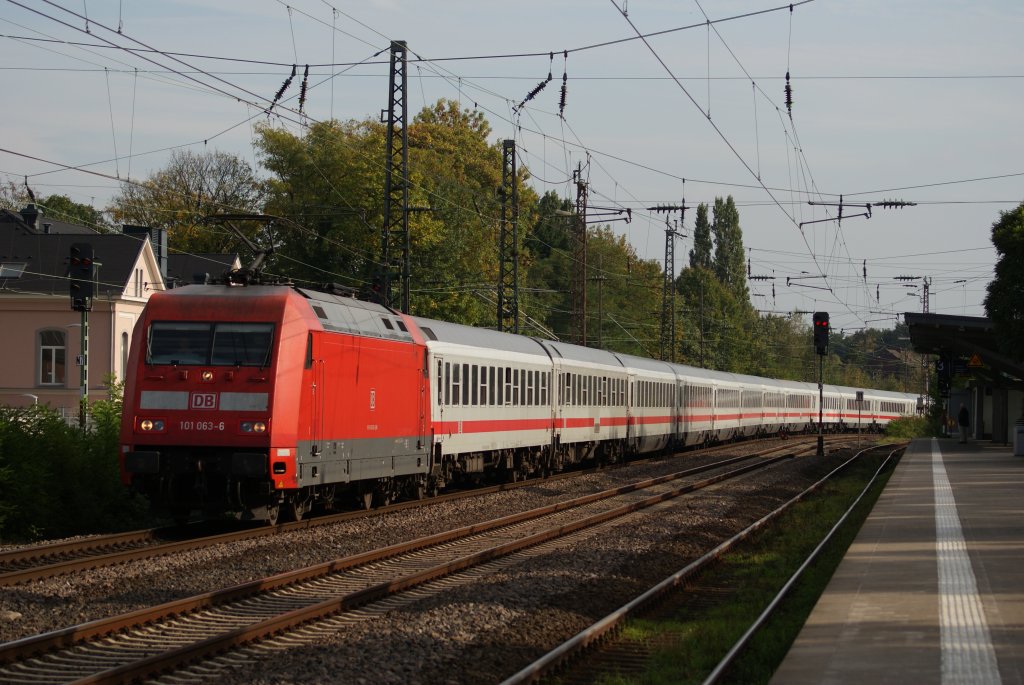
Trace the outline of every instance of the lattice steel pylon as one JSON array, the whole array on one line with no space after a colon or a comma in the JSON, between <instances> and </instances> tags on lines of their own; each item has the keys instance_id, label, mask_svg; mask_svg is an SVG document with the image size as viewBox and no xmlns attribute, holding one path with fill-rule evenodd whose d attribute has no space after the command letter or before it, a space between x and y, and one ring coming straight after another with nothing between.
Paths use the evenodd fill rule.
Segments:
<instances>
[{"instance_id":1,"label":"lattice steel pylon","mask_svg":"<svg viewBox=\"0 0 1024 685\"><path fill-rule=\"evenodd\" d=\"M661 360L675 362L675 260L674 253L675 237L682 237L681 233L673 228L670 219L666 216L666 228L664 272L663 285L663 297L660 327L660 344L659 355ZM685 219L685 200L679 205L660 205L648 208L649 211L664 212L680 211L680 227Z\"/></svg>"},{"instance_id":2,"label":"lattice steel pylon","mask_svg":"<svg viewBox=\"0 0 1024 685\"><path fill-rule=\"evenodd\" d=\"M497 298L497 313L499 330L503 332L519 333L518 274L518 196L516 166L516 153L515 140L503 140L503 164L501 194L502 200L500 237L499 244L499 274Z\"/></svg>"},{"instance_id":3,"label":"lattice steel pylon","mask_svg":"<svg viewBox=\"0 0 1024 685\"><path fill-rule=\"evenodd\" d=\"M672 228L670 220L666 217L665 260L664 265L663 296L661 322L660 358L665 361L675 362L675 346L674 342L675 334L675 300L674 296L675 266L674 248L676 232Z\"/></svg>"},{"instance_id":4,"label":"lattice steel pylon","mask_svg":"<svg viewBox=\"0 0 1024 685\"><path fill-rule=\"evenodd\" d=\"M572 311L573 338L575 343L587 347L587 216L588 184L582 179L582 164L574 173L574 178L577 188L576 210L572 220L573 250Z\"/></svg>"},{"instance_id":5,"label":"lattice steel pylon","mask_svg":"<svg viewBox=\"0 0 1024 685\"><path fill-rule=\"evenodd\" d=\"M402 312L410 313L410 244L408 218L409 210L407 107L407 49L405 41L392 41L390 50L389 102L387 111L382 113L382 122L386 123L386 160L382 239L382 258L383 270L381 288L381 295L384 306L393 307L397 301ZM397 280L399 293L395 293Z\"/></svg>"}]
</instances>

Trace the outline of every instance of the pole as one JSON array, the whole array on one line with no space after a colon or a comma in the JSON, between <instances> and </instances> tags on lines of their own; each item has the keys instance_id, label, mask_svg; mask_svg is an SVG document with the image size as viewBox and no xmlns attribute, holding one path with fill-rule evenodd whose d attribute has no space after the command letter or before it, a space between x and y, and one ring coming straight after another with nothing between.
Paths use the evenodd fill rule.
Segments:
<instances>
[{"instance_id":1,"label":"pole","mask_svg":"<svg viewBox=\"0 0 1024 685\"><path fill-rule=\"evenodd\" d=\"M88 407L88 385L89 381L88 366L89 353L88 348L89 344L88 325L88 310L83 309L81 313L81 349L82 363L80 369L80 393L81 391L79 414L79 424L81 428L85 429Z\"/></svg>"},{"instance_id":2,"label":"pole","mask_svg":"<svg viewBox=\"0 0 1024 685\"><path fill-rule=\"evenodd\" d=\"M819 422L818 427L817 450L816 454L820 457L824 456L823 420L823 363L824 355L819 355L819 380L818 384L819 394Z\"/></svg>"}]
</instances>

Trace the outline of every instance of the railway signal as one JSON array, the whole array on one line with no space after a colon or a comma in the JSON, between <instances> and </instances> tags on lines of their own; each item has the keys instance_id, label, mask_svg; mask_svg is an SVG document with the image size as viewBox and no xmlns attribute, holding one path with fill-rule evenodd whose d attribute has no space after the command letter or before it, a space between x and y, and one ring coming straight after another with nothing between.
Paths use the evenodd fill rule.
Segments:
<instances>
[{"instance_id":1,"label":"railway signal","mask_svg":"<svg viewBox=\"0 0 1024 685\"><path fill-rule=\"evenodd\" d=\"M90 243L75 243L70 246L69 265L69 292L71 299L71 303L73 311L89 311L92 307L92 302L95 292L95 265L93 248Z\"/></svg>"},{"instance_id":2,"label":"railway signal","mask_svg":"<svg viewBox=\"0 0 1024 685\"><path fill-rule=\"evenodd\" d=\"M826 312L815 312L813 315L814 339L815 350L818 355L826 355L829 341L829 314Z\"/></svg>"}]
</instances>

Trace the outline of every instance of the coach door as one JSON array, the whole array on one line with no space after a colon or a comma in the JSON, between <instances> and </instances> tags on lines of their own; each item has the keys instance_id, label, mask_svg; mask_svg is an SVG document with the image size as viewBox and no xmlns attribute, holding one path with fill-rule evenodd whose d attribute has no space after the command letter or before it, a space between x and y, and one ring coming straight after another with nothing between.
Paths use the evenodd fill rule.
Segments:
<instances>
[{"instance_id":1,"label":"coach door","mask_svg":"<svg viewBox=\"0 0 1024 685\"><path fill-rule=\"evenodd\" d=\"M431 431L433 435L433 440L435 444L441 443L448 432L444 424L447 406L450 402L451 382L449 369L446 365L443 357L437 355L434 359L434 367L436 375L436 396L433 400L436 405L436 412L432 417Z\"/></svg>"},{"instance_id":2,"label":"coach door","mask_svg":"<svg viewBox=\"0 0 1024 685\"><path fill-rule=\"evenodd\" d=\"M324 438L325 408L325 364L320 351L320 340L310 332L307 339L307 347L305 361L307 393L309 400L310 413L308 419L310 430L310 454L315 457L320 455Z\"/></svg>"}]
</instances>

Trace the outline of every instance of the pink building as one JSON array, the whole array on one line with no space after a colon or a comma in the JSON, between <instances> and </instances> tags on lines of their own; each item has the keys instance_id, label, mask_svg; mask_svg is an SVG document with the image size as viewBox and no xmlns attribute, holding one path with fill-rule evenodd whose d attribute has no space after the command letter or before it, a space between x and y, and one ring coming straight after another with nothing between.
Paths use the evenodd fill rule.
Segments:
<instances>
[{"instance_id":1,"label":"pink building","mask_svg":"<svg viewBox=\"0 0 1024 685\"><path fill-rule=\"evenodd\" d=\"M98 233L92 229L45 218L41 210L32 204L19 212L0 210L0 325L5 331L5 344L0 363L0 405L24 406L39 402L77 416L81 398L82 314L71 309L67 260L73 243L91 243L98 268L95 296L88 317L88 395L90 402L106 397L105 379L111 374L123 380L134 326L151 292L165 289L169 262L176 262L185 283L192 281L197 266L217 275L227 268L239 266L235 255L183 255L168 258L164 232L126 226L123 233Z\"/></svg>"}]
</instances>

